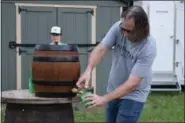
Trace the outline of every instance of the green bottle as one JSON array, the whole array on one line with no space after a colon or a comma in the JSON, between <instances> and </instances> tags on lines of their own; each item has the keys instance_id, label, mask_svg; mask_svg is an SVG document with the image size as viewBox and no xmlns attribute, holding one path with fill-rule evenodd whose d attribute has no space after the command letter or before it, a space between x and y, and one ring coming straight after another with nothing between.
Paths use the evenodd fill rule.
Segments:
<instances>
[{"instance_id":1,"label":"green bottle","mask_svg":"<svg viewBox=\"0 0 185 123\"><path fill-rule=\"evenodd\" d=\"M92 94L92 92L90 91L85 91L84 93L80 94L80 97L83 103L86 108L88 107L87 103L85 99L86 96Z\"/></svg>"},{"instance_id":2,"label":"green bottle","mask_svg":"<svg viewBox=\"0 0 185 123\"><path fill-rule=\"evenodd\" d=\"M34 92L32 81L32 77L30 75L29 80L29 92L32 93Z\"/></svg>"},{"instance_id":3,"label":"green bottle","mask_svg":"<svg viewBox=\"0 0 185 123\"><path fill-rule=\"evenodd\" d=\"M89 88L90 89L78 89L80 90L76 89L73 89L73 92L77 93L77 94L80 98L83 104L86 108L88 107L87 103L85 99L86 96L89 95L93 94L93 89Z\"/></svg>"},{"instance_id":4,"label":"green bottle","mask_svg":"<svg viewBox=\"0 0 185 123\"><path fill-rule=\"evenodd\" d=\"M34 91L32 80L32 72L30 72L31 74L29 77L29 81L28 79L29 83L29 92L31 93L35 92ZM31 70L30 69L30 71L31 71Z\"/></svg>"}]
</instances>

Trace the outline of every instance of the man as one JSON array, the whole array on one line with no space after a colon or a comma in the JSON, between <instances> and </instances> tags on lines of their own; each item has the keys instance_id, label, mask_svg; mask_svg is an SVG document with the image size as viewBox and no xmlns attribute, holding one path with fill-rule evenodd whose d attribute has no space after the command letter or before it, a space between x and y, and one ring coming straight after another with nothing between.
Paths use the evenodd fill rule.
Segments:
<instances>
[{"instance_id":1,"label":"man","mask_svg":"<svg viewBox=\"0 0 185 123\"><path fill-rule=\"evenodd\" d=\"M97 64L101 61L102 57L106 54L108 50L112 50L113 55L112 64L108 81L107 94L101 96L94 94L90 95L86 97L86 102L87 100L90 108L97 106L101 106L106 104L106 122L110 123L121 122L129 123L137 122L139 118L145 102L146 102L148 95L150 91L150 85L152 81L152 65L154 60L156 56L156 46L155 41L149 33L149 24L147 16L145 12L141 7L137 6L131 6L124 14L122 19L114 24L110 29L102 41L93 51L90 56L88 61L88 65L85 71L82 76L78 79L77 85L80 89L88 86L91 72Z\"/></svg>"},{"instance_id":2,"label":"man","mask_svg":"<svg viewBox=\"0 0 185 123\"><path fill-rule=\"evenodd\" d=\"M49 44L54 45L64 45L64 43L61 43L61 39L62 33L61 28L57 26L53 26L51 29L51 33L50 31L51 37L51 41L53 41Z\"/></svg>"}]
</instances>

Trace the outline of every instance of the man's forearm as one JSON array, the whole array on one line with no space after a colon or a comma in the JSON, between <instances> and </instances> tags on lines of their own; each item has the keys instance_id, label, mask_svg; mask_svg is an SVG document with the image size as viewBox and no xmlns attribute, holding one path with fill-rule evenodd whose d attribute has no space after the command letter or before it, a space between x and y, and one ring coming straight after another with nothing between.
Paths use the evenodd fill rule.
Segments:
<instances>
[{"instance_id":1,"label":"man's forearm","mask_svg":"<svg viewBox=\"0 0 185 123\"><path fill-rule=\"evenodd\" d=\"M133 90L133 86L130 85L126 83L121 85L113 91L109 93L106 95L105 94L105 98L109 101L116 99L120 99L119 98L126 95Z\"/></svg>"},{"instance_id":2,"label":"man's forearm","mask_svg":"<svg viewBox=\"0 0 185 123\"><path fill-rule=\"evenodd\" d=\"M96 47L95 48L90 55L89 59L88 60L88 66L87 64L86 72L90 72L94 69L97 64L99 64L102 58L108 50L109 49L105 48L102 44L100 44Z\"/></svg>"},{"instance_id":3,"label":"man's forearm","mask_svg":"<svg viewBox=\"0 0 185 123\"><path fill-rule=\"evenodd\" d=\"M123 84L121 85L113 91L109 93L106 95L103 96L109 101L116 99L118 99L123 96L127 95L127 94L135 89L137 85L141 82L142 78L137 77L137 78L134 77L128 80Z\"/></svg>"}]
</instances>

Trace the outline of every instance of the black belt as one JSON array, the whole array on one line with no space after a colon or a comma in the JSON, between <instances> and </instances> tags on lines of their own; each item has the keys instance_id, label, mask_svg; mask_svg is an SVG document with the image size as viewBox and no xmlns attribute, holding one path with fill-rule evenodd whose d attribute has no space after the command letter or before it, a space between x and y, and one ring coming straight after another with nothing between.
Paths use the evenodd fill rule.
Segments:
<instances>
[{"instance_id":1,"label":"black belt","mask_svg":"<svg viewBox=\"0 0 185 123\"><path fill-rule=\"evenodd\" d=\"M42 62L79 62L79 57L77 56L64 56L60 57L62 56L58 57L46 57L38 56L34 56L33 59L33 61Z\"/></svg>"},{"instance_id":2,"label":"black belt","mask_svg":"<svg viewBox=\"0 0 185 123\"><path fill-rule=\"evenodd\" d=\"M53 81L43 80L32 80L33 85L34 84L46 86L75 86L77 81L76 80L66 81L55 81L51 80Z\"/></svg>"},{"instance_id":3,"label":"black belt","mask_svg":"<svg viewBox=\"0 0 185 123\"><path fill-rule=\"evenodd\" d=\"M78 51L77 46L78 45L71 45L73 44L69 45L53 45L43 44L41 45L36 45L35 50L38 51L76 51L77 52Z\"/></svg>"},{"instance_id":4,"label":"black belt","mask_svg":"<svg viewBox=\"0 0 185 123\"><path fill-rule=\"evenodd\" d=\"M70 92L35 92L35 96L41 97L54 98L64 98L75 97L76 95L76 93Z\"/></svg>"}]
</instances>

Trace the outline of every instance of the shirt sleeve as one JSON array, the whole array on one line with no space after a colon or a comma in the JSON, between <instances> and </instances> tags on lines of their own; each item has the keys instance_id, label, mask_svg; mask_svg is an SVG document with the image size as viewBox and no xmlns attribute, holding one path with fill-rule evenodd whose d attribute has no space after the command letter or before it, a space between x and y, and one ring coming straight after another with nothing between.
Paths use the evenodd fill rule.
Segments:
<instances>
[{"instance_id":1,"label":"shirt sleeve","mask_svg":"<svg viewBox=\"0 0 185 123\"><path fill-rule=\"evenodd\" d=\"M108 48L111 49L115 44L117 36L119 32L119 24L122 22L120 21L117 22L111 27L106 35L101 42L101 44L102 44Z\"/></svg>"},{"instance_id":2,"label":"shirt sleeve","mask_svg":"<svg viewBox=\"0 0 185 123\"><path fill-rule=\"evenodd\" d=\"M152 46L151 46L145 49L141 52L140 53L140 54L134 66L131 71L131 75L139 76L140 77L144 77L148 75L152 69L152 66L154 61L156 57L156 46L154 45Z\"/></svg>"}]
</instances>

